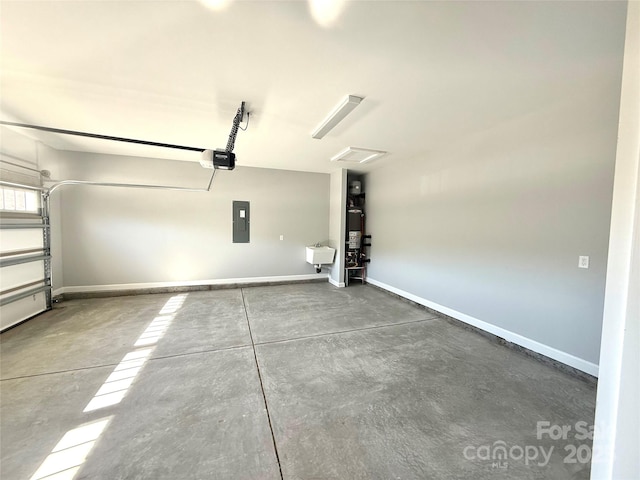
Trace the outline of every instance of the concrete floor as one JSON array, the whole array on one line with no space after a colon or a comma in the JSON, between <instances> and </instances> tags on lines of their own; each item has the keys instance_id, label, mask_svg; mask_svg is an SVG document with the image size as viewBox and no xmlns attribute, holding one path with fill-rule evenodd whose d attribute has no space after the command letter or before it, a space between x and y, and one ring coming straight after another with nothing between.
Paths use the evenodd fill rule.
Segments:
<instances>
[{"instance_id":1,"label":"concrete floor","mask_svg":"<svg viewBox=\"0 0 640 480\"><path fill-rule=\"evenodd\" d=\"M321 283L68 301L1 336L0 393L1 479L315 479L589 479L588 440L581 438L579 427L593 424L596 387L367 285L338 289ZM555 426L572 428L559 438ZM548 422L549 430L538 430L538 422Z\"/></svg>"}]
</instances>

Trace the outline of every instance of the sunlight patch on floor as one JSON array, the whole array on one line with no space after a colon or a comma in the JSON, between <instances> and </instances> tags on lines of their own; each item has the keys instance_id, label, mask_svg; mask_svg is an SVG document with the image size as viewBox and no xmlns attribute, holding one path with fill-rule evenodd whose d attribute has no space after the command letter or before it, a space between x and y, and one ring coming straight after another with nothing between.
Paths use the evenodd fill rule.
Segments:
<instances>
[{"instance_id":1,"label":"sunlight patch on floor","mask_svg":"<svg viewBox=\"0 0 640 480\"><path fill-rule=\"evenodd\" d=\"M189 294L182 294L171 297L162 308L159 313L134 343L134 350L126 354L120 362L113 370L84 409L83 414L119 404L124 398L153 352L157 343L166 333L176 314ZM30 480L73 480L90 453L98 439L114 415L83 425L67 432L53 449L34 474Z\"/></svg>"},{"instance_id":2,"label":"sunlight patch on floor","mask_svg":"<svg viewBox=\"0 0 640 480\"><path fill-rule=\"evenodd\" d=\"M71 480L84 462L92 449L95 443L108 424L112 417L108 417L91 423L89 423L69 431L65 434L39 468L31 478L31 480Z\"/></svg>"}]
</instances>

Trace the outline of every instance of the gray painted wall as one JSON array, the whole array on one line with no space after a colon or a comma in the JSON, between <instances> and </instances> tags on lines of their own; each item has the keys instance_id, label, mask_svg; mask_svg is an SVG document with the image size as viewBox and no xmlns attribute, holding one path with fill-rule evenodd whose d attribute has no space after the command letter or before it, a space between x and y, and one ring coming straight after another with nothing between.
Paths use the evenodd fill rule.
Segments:
<instances>
[{"instance_id":1,"label":"gray painted wall","mask_svg":"<svg viewBox=\"0 0 640 480\"><path fill-rule=\"evenodd\" d=\"M462 136L455 143L436 146L428 156L404 162L390 162L366 176L368 230L374 237L368 274L370 278L595 364L599 357L619 101L622 50L619 57L606 59L614 68L597 72L560 98L551 96L540 102L538 108L473 135ZM591 264L588 270L578 268L578 255L590 255ZM619 41L620 32L615 32L613 41Z\"/></svg>"},{"instance_id":2,"label":"gray painted wall","mask_svg":"<svg viewBox=\"0 0 640 480\"><path fill-rule=\"evenodd\" d=\"M65 287L142 283L196 281L315 274L313 266L305 262L305 246L329 238L329 175L243 167L236 167L234 171L218 171L211 192L201 193L79 186L64 187L52 195L60 195L64 276ZM205 187L211 171L202 169L197 163L72 152L58 152L60 178L110 182L141 183ZM247 244L232 244L232 200L243 200L251 202L251 242Z\"/></svg>"}]
</instances>

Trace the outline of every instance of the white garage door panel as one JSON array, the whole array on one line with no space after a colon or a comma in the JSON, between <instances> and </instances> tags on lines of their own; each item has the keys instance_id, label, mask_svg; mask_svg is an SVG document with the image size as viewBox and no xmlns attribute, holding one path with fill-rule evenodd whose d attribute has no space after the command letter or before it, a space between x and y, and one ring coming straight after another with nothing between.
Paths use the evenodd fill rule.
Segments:
<instances>
[{"instance_id":1,"label":"white garage door panel","mask_svg":"<svg viewBox=\"0 0 640 480\"><path fill-rule=\"evenodd\" d=\"M2 230L0 234L0 253L14 252L17 251L43 248L43 232L41 228L32 228L29 229Z\"/></svg>"},{"instance_id":2,"label":"white garage door panel","mask_svg":"<svg viewBox=\"0 0 640 480\"><path fill-rule=\"evenodd\" d=\"M50 304L50 267L47 224L49 219L45 217L47 210L42 203L42 193L46 190L40 187L42 183L37 158L37 151L30 148L25 150L11 142L6 145L10 150L5 154L5 144L0 155L0 329L1 331L47 310Z\"/></svg>"},{"instance_id":3,"label":"white garage door panel","mask_svg":"<svg viewBox=\"0 0 640 480\"><path fill-rule=\"evenodd\" d=\"M0 220L0 331L10 327L42 312L47 309L47 299L48 291L38 291L44 288L47 283L45 276L45 260L41 259L32 261L30 259L44 256L44 232L42 222L42 218L24 219L6 216Z\"/></svg>"},{"instance_id":4,"label":"white garage door panel","mask_svg":"<svg viewBox=\"0 0 640 480\"><path fill-rule=\"evenodd\" d=\"M3 267L0 278L0 292L4 292L11 289L38 281L43 281L44 263L43 261L36 261L38 262L33 262Z\"/></svg>"},{"instance_id":5,"label":"white garage door panel","mask_svg":"<svg viewBox=\"0 0 640 480\"><path fill-rule=\"evenodd\" d=\"M46 299L44 291L39 293L17 301L2 306L0 318L0 330L2 330L31 317L45 310L46 308Z\"/></svg>"}]
</instances>

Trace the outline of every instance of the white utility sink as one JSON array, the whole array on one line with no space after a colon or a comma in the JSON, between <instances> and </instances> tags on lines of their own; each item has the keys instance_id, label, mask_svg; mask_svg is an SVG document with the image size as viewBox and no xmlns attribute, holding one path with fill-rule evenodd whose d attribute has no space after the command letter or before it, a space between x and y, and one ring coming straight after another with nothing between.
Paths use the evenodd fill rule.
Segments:
<instances>
[{"instance_id":1,"label":"white utility sink","mask_svg":"<svg viewBox=\"0 0 640 480\"><path fill-rule=\"evenodd\" d=\"M316 265L329 264L333 263L336 249L326 246L306 246L306 261L311 264Z\"/></svg>"}]
</instances>

